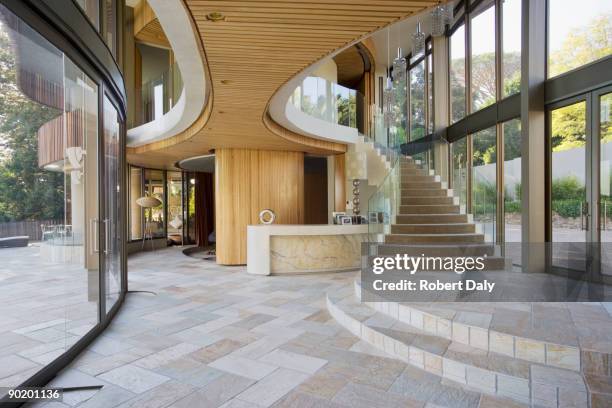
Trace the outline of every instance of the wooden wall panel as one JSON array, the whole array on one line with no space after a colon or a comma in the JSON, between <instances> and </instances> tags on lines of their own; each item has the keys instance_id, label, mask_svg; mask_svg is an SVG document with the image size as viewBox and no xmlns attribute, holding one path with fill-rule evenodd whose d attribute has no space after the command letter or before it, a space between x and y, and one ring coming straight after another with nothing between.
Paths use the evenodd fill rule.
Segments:
<instances>
[{"instance_id":1,"label":"wooden wall panel","mask_svg":"<svg viewBox=\"0 0 612 408\"><path fill-rule=\"evenodd\" d=\"M342 212L346 210L346 185L345 178L346 180L345 171L345 154L335 155L335 178L334 176L335 184L335 212Z\"/></svg>"},{"instance_id":2,"label":"wooden wall panel","mask_svg":"<svg viewBox=\"0 0 612 408\"><path fill-rule=\"evenodd\" d=\"M300 152L271 151L244 149L223 149L215 150L215 193L216 255L217 263L227 265L246 264L246 241L247 225L259 224L258 214L262 209L271 208L276 214L276 224L302 224L304 219L304 155Z\"/></svg>"}]
</instances>

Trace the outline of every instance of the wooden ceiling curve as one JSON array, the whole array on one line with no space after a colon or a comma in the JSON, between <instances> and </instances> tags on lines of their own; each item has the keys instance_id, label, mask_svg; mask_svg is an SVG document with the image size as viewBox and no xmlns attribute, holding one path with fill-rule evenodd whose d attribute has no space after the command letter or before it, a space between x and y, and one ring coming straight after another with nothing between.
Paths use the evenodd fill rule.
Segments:
<instances>
[{"instance_id":1,"label":"wooden ceiling curve","mask_svg":"<svg viewBox=\"0 0 612 408\"><path fill-rule=\"evenodd\" d=\"M216 148L229 147L274 150L289 150L328 154L345 151L344 145L303 136L285 129L269 118L267 108L269 101L282 85L317 61L343 48L392 23L440 3L434 0L183 0L193 19L194 26L201 40L214 96L211 106L207 106L207 119L189 129L189 135L179 135L154 145L128 150L128 161L141 164L171 167L179 160L204 153ZM213 13L220 13L222 19L218 22L211 18Z\"/></svg>"}]
</instances>

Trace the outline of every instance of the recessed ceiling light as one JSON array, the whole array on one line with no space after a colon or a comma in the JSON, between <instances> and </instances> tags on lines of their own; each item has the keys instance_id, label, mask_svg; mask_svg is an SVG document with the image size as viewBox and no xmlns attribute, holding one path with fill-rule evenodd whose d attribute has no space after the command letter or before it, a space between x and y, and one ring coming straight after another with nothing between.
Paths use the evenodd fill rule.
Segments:
<instances>
[{"instance_id":1,"label":"recessed ceiling light","mask_svg":"<svg viewBox=\"0 0 612 408\"><path fill-rule=\"evenodd\" d=\"M207 20L214 22L224 21L225 20L225 16L222 14L218 12L212 12L206 15Z\"/></svg>"}]
</instances>

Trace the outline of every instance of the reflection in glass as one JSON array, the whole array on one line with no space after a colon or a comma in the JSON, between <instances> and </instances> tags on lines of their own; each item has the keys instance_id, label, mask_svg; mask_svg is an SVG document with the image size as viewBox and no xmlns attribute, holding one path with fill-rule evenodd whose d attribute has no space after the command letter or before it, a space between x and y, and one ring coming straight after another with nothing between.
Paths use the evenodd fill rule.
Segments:
<instances>
[{"instance_id":1,"label":"reflection in glass","mask_svg":"<svg viewBox=\"0 0 612 408\"><path fill-rule=\"evenodd\" d=\"M116 3L117 0L104 0L104 17L105 27L104 34L105 40L113 56L117 57L117 29L118 31L116 16L117 16Z\"/></svg>"},{"instance_id":2,"label":"reflection in glass","mask_svg":"<svg viewBox=\"0 0 612 408\"><path fill-rule=\"evenodd\" d=\"M79 340L98 322L99 273L98 172L98 86L56 48L0 4L0 237L3 241L0 247L0 316L7 324L0 325L0 343L4 345L0 375L2 386L15 386L29 378Z\"/></svg>"},{"instance_id":3,"label":"reflection in glass","mask_svg":"<svg viewBox=\"0 0 612 408\"><path fill-rule=\"evenodd\" d=\"M119 154L120 132L120 125L118 111L105 94L103 107L104 129L103 139L104 143L104 179L105 195L103 224L104 240L104 276L106 295L106 311L108 312L117 301L121 290L121 268L120 255L121 241L120 237L121 225L121 219L119 207L120 200L120 158Z\"/></svg>"},{"instance_id":4,"label":"reflection in glass","mask_svg":"<svg viewBox=\"0 0 612 408\"><path fill-rule=\"evenodd\" d=\"M129 234L130 240L137 240L142 239L143 229L143 209L137 204L136 200L137 200L144 195L143 188L143 170L140 168L130 166L129 175L129 184L130 188L129 192L130 212L130 225Z\"/></svg>"},{"instance_id":5,"label":"reflection in glass","mask_svg":"<svg viewBox=\"0 0 612 408\"><path fill-rule=\"evenodd\" d=\"M427 127L427 134L433 133L434 129L434 105L433 70L433 54L429 54L427 58L427 73L428 91L427 98L428 102L427 117L428 122Z\"/></svg>"},{"instance_id":6,"label":"reflection in glass","mask_svg":"<svg viewBox=\"0 0 612 408\"><path fill-rule=\"evenodd\" d=\"M471 51L470 68L471 90L471 112L475 112L496 102L496 93L495 30L495 7L491 6L480 13L471 17L470 37Z\"/></svg>"},{"instance_id":7,"label":"reflection in glass","mask_svg":"<svg viewBox=\"0 0 612 408\"><path fill-rule=\"evenodd\" d=\"M600 191L600 195L599 199L600 203L600 238L601 242L612 242L612 93L608 93L600 97ZM612 255L608 254L610 258L608 261L612 261Z\"/></svg>"},{"instance_id":8,"label":"reflection in glass","mask_svg":"<svg viewBox=\"0 0 612 408\"><path fill-rule=\"evenodd\" d=\"M164 211L165 194L164 177L164 172L160 170L145 169L145 180L144 189L145 195L159 199L162 204L154 208L148 208L144 210L145 216L145 222L147 222L153 237L156 238L161 238L166 236L166 231Z\"/></svg>"},{"instance_id":9,"label":"reflection in glass","mask_svg":"<svg viewBox=\"0 0 612 408\"><path fill-rule=\"evenodd\" d=\"M503 80L502 89L502 98L520 92L521 64L521 0L504 0L502 3L502 30L502 76Z\"/></svg>"},{"instance_id":10,"label":"reflection in glass","mask_svg":"<svg viewBox=\"0 0 612 408\"><path fill-rule=\"evenodd\" d=\"M463 209L466 209L467 201L467 138L463 138L451 144L452 164L452 187L454 195L459 198L459 203Z\"/></svg>"},{"instance_id":11,"label":"reflection in glass","mask_svg":"<svg viewBox=\"0 0 612 408\"><path fill-rule=\"evenodd\" d=\"M610 35L612 31L612 2L599 0L581 0L578 7L575 0L555 0L549 1L548 40L548 77L553 77L610 55L612 48L612 39Z\"/></svg>"},{"instance_id":12,"label":"reflection in glass","mask_svg":"<svg viewBox=\"0 0 612 408\"><path fill-rule=\"evenodd\" d=\"M552 148L551 158L552 177L551 194L552 238L553 242L585 242L586 236L585 232L586 222L583 216L586 200L585 174L586 168L586 102L582 101L571 105L556 109L551 112L551 137L550 144Z\"/></svg>"},{"instance_id":13,"label":"reflection in glass","mask_svg":"<svg viewBox=\"0 0 612 408\"><path fill-rule=\"evenodd\" d=\"M183 200L182 177L182 172L168 171L166 176L167 178L167 184L168 206L167 204L168 222L167 229L169 238L176 244L182 243L183 219Z\"/></svg>"},{"instance_id":14,"label":"reflection in glass","mask_svg":"<svg viewBox=\"0 0 612 408\"><path fill-rule=\"evenodd\" d=\"M85 14L98 31L99 28L99 12L100 8L99 4L99 0L76 0L76 2L81 8Z\"/></svg>"},{"instance_id":15,"label":"reflection in glass","mask_svg":"<svg viewBox=\"0 0 612 408\"><path fill-rule=\"evenodd\" d=\"M491 127L478 132L472 135L472 212L475 222L480 225L485 236L485 242L495 242L496 238L496 219L497 197L497 178L496 163L497 159L496 138L496 127Z\"/></svg>"},{"instance_id":16,"label":"reflection in glass","mask_svg":"<svg viewBox=\"0 0 612 408\"><path fill-rule=\"evenodd\" d=\"M424 59L410 70L410 99L410 141L422 138L426 134L425 127L425 63Z\"/></svg>"},{"instance_id":17,"label":"reflection in glass","mask_svg":"<svg viewBox=\"0 0 612 408\"><path fill-rule=\"evenodd\" d=\"M466 114L466 100L465 77L465 26L461 25L452 35L449 42L450 50L450 94L451 116L451 124L463 118Z\"/></svg>"},{"instance_id":18,"label":"reflection in glass","mask_svg":"<svg viewBox=\"0 0 612 408\"><path fill-rule=\"evenodd\" d=\"M503 180L504 182L504 242L521 242L521 166L522 162L521 153L521 123L520 119L513 119L502 124L504 147ZM506 247L510 252L505 254L511 258L515 265L521 265L521 249L519 245L510 245Z\"/></svg>"}]
</instances>

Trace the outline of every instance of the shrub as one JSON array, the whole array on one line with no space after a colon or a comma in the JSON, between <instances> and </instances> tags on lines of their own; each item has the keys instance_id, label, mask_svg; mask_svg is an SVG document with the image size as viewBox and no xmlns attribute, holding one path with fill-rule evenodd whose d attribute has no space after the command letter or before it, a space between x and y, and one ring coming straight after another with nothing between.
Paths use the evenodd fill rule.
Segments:
<instances>
[{"instance_id":1,"label":"shrub","mask_svg":"<svg viewBox=\"0 0 612 408\"><path fill-rule=\"evenodd\" d=\"M521 202L519 201L505 201L504 204L505 212L508 213L520 213L521 211Z\"/></svg>"},{"instance_id":2,"label":"shrub","mask_svg":"<svg viewBox=\"0 0 612 408\"><path fill-rule=\"evenodd\" d=\"M569 200L571 199L580 200L584 199L585 193L585 187L581 181L577 177L573 176L568 176L554 180L553 179L552 186L552 200Z\"/></svg>"},{"instance_id":3,"label":"shrub","mask_svg":"<svg viewBox=\"0 0 612 408\"><path fill-rule=\"evenodd\" d=\"M575 218L580 216L581 200L570 199L568 200L554 200L552 203L552 210L562 217L571 217Z\"/></svg>"}]
</instances>

